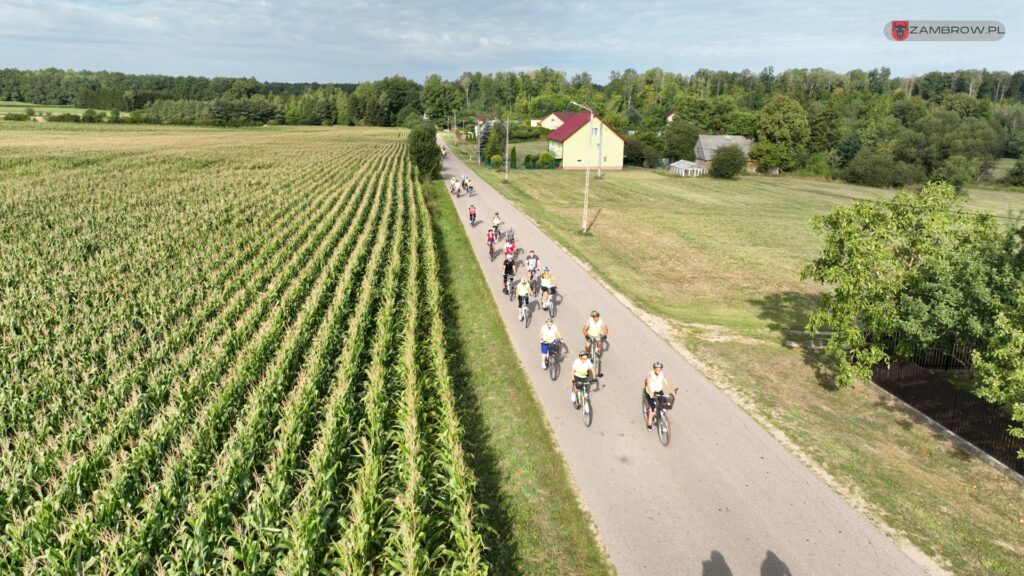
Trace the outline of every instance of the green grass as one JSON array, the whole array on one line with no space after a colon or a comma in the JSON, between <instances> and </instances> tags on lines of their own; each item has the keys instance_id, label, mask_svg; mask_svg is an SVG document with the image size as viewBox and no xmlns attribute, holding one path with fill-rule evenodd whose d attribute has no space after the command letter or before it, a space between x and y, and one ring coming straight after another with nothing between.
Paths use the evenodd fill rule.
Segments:
<instances>
[{"instance_id":1,"label":"green grass","mask_svg":"<svg viewBox=\"0 0 1024 576\"><path fill-rule=\"evenodd\" d=\"M0 101L0 117L9 113L24 113L27 108L32 108L37 115L48 114L56 114L67 113L80 114L84 113L86 109L72 106L54 105L41 105L28 103L9 101ZM97 112L108 112L105 110L97 110Z\"/></svg>"},{"instance_id":2,"label":"green grass","mask_svg":"<svg viewBox=\"0 0 1024 576\"><path fill-rule=\"evenodd\" d=\"M830 391L830 368L814 350L784 348L786 340L798 340L823 287L799 280L799 271L819 253L820 240L811 228L811 218L858 199L889 198L894 192L839 183L795 178L745 177L731 181L671 177L650 169L606 172L602 181L591 180L590 235L579 234L584 175L558 171L518 171L507 186L486 169L481 176L535 220L546 233L589 264L601 278L643 308L667 320L678 343L694 354L710 378L751 404L750 413L780 430L821 468L874 515L961 576L1024 575L1024 488L989 467L969 457L913 420L874 387L864 385L838 392ZM969 208L991 210L1002 216L1024 209L1024 193L977 188L969 192Z\"/></svg>"},{"instance_id":3,"label":"green grass","mask_svg":"<svg viewBox=\"0 0 1024 576\"><path fill-rule=\"evenodd\" d=\"M564 461L556 449L540 405L514 353L492 299L479 297L488 289L458 217L442 184L432 185L429 207L440 239L449 327L454 330L452 365L459 382L461 419L465 427L465 440L478 481L478 497L485 506L480 515L491 531L484 534L489 550L486 558L497 574L609 574L613 573L594 536L589 515L580 508Z\"/></svg>"},{"instance_id":4,"label":"green grass","mask_svg":"<svg viewBox=\"0 0 1024 576\"><path fill-rule=\"evenodd\" d=\"M536 140L512 143L509 146L515 146L517 150L517 158L520 164L525 156L529 154L538 155L542 153L548 152L548 141L546 140Z\"/></svg>"}]
</instances>

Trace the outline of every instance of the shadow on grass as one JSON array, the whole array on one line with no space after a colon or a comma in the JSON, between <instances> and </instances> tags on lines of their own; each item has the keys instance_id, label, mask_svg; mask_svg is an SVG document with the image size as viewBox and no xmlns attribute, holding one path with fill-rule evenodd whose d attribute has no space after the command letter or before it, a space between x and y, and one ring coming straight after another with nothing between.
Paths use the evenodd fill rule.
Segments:
<instances>
[{"instance_id":1,"label":"shadow on grass","mask_svg":"<svg viewBox=\"0 0 1024 576\"><path fill-rule=\"evenodd\" d=\"M482 557L496 574L522 575L521 562L518 545L513 536L513 524L509 511L509 503L501 492L502 478L499 468L499 457L491 447L492 442L479 400L473 387L467 383L472 379L467 351L459 338L450 336L457 331L448 331L449 368L454 381L463 384L455 387L457 412L464 429L463 445L470 457L468 461L476 477L475 497L481 506L477 511L480 525L487 527L481 531L486 549ZM444 297L442 308L445 324L452 327L472 321L471 316L462 310L457 299L450 292L454 276L450 256L443 242L438 241L436 246ZM432 218L432 224L436 239L445 233L438 223L439 218ZM429 210L436 213L437 208L432 194L424 194Z\"/></svg>"},{"instance_id":2,"label":"shadow on grass","mask_svg":"<svg viewBox=\"0 0 1024 576\"><path fill-rule=\"evenodd\" d=\"M837 390L834 378L834 368L831 362L826 359L819 347L825 344L826 336L806 333L806 325L820 298L819 295L788 291L751 299L747 302L759 309L758 318L768 321L768 328L778 334L780 344L789 347L798 346L805 364L812 369L819 385L828 390Z\"/></svg>"}]
</instances>

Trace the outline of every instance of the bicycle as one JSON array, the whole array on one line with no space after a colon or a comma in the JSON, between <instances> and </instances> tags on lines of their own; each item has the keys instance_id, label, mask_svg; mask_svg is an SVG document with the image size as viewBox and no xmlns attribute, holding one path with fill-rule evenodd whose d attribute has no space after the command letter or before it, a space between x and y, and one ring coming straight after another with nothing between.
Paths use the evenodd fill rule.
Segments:
<instances>
[{"instance_id":1,"label":"bicycle","mask_svg":"<svg viewBox=\"0 0 1024 576\"><path fill-rule=\"evenodd\" d=\"M561 341L558 338L548 345L548 352L545 359L546 369L547 369L552 380L556 381L560 372L560 357Z\"/></svg>"},{"instance_id":2,"label":"bicycle","mask_svg":"<svg viewBox=\"0 0 1024 576\"><path fill-rule=\"evenodd\" d=\"M652 422L652 426L657 428L659 440L663 446L667 446L671 439L671 429L667 414L668 410L671 410L674 404L674 396L659 392L654 395L654 416ZM643 416L643 422L646 424L649 407L647 400L646 390L642 390Z\"/></svg>"},{"instance_id":3,"label":"bicycle","mask_svg":"<svg viewBox=\"0 0 1024 576\"><path fill-rule=\"evenodd\" d=\"M590 427L593 419L593 411L590 399L590 386L593 381L589 379L581 383L574 380L573 384L575 389L576 395L572 403L577 410L582 408L583 416L583 421L586 427Z\"/></svg>"},{"instance_id":4,"label":"bicycle","mask_svg":"<svg viewBox=\"0 0 1024 576\"><path fill-rule=\"evenodd\" d=\"M530 309L529 296L523 297L523 303L520 309L521 312L520 319L524 321L526 327L529 327L530 321Z\"/></svg>"},{"instance_id":5,"label":"bicycle","mask_svg":"<svg viewBox=\"0 0 1024 576\"><path fill-rule=\"evenodd\" d=\"M595 368L595 373L599 376L603 375L602 366L602 359L604 348L607 343L607 337L602 335L599 339L595 339L587 335L586 340L590 347L591 354ZM601 345L599 348L596 344L600 339ZM549 301L549 302L553 301L554 297L553 293Z\"/></svg>"},{"instance_id":6,"label":"bicycle","mask_svg":"<svg viewBox=\"0 0 1024 576\"><path fill-rule=\"evenodd\" d=\"M548 298L546 304L546 308L550 319L554 319L556 314L555 295L556 297L556 287L553 286L548 289Z\"/></svg>"},{"instance_id":7,"label":"bicycle","mask_svg":"<svg viewBox=\"0 0 1024 576\"><path fill-rule=\"evenodd\" d=\"M505 291L509 296L510 302L515 296L513 288L514 287L513 280L513 276L505 275Z\"/></svg>"}]
</instances>

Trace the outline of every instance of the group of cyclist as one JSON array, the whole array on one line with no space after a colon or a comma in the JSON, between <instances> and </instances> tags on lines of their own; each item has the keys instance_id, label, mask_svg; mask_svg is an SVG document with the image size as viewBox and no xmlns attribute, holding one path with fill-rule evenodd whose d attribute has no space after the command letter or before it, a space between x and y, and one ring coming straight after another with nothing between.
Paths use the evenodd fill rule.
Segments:
<instances>
[{"instance_id":1,"label":"group of cyclist","mask_svg":"<svg viewBox=\"0 0 1024 576\"><path fill-rule=\"evenodd\" d=\"M450 193L456 194L457 198L462 192L466 192L468 196L472 194L474 190L473 181L465 175L462 175L461 180L453 175L449 181L448 188Z\"/></svg>"},{"instance_id":2,"label":"group of cyclist","mask_svg":"<svg viewBox=\"0 0 1024 576\"><path fill-rule=\"evenodd\" d=\"M509 294L510 288L515 293L520 320L524 320L524 311L535 296L538 288L541 294L541 308L546 309L553 304L551 300L556 292L556 283L548 265L541 269L538 255L532 249L525 257L526 272L517 280L516 258L519 251L513 229L509 228L504 234L503 255L501 281L503 294ZM569 373L570 387L570 399L576 407L576 390L587 383L596 381L604 373L598 373L591 359L592 352L603 353L609 330L597 310L593 310L581 329L585 344L575 360ZM675 391L665 375L663 364L659 361L653 363L651 371L644 378L644 396L647 403L646 428L651 431L655 413L657 396L666 394L674 398ZM564 340L553 318L548 317L540 330L541 368L547 370L552 347L559 346ZM491 260L501 235L500 228L503 223L499 212L495 212L486 234L486 240ZM464 190L471 194L473 190L472 180L463 175L461 180L453 176L450 181L449 189L454 194ZM474 227L477 220L477 210L474 204L469 206L469 219Z\"/></svg>"}]
</instances>

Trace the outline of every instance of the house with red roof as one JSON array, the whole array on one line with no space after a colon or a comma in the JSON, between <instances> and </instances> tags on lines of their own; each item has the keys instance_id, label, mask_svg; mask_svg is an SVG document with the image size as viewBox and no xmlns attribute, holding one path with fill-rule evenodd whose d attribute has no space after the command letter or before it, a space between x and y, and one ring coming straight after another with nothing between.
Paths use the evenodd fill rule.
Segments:
<instances>
[{"instance_id":1,"label":"house with red roof","mask_svg":"<svg viewBox=\"0 0 1024 576\"><path fill-rule=\"evenodd\" d=\"M566 119L567 119L575 114L574 112L554 112L541 119L535 120L531 120L531 127L542 127L552 131L557 129L563 125Z\"/></svg>"},{"instance_id":2,"label":"house with red roof","mask_svg":"<svg viewBox=\"0 0 1024 576\"><path fill-rule=\"evenodd\" d=\"M623 169L624 147L624 138L597 116L586 112L571 114L558 129L548 134L549 151L555 159L561 160L561 168L568 170L576 170L589 168L599 168L605 170L619 170Z\"/></svg>"}]
</instances>

